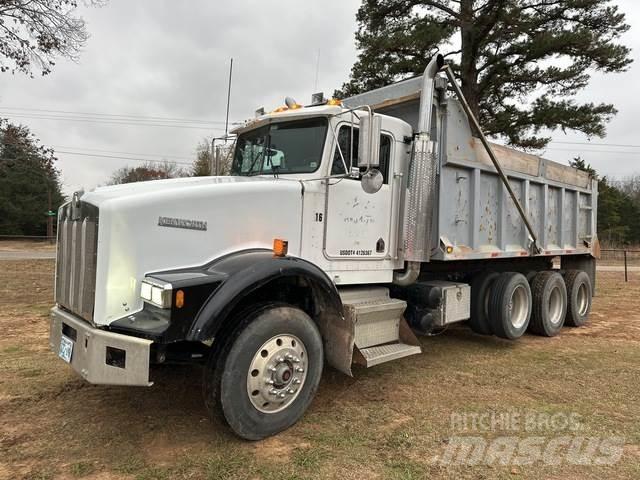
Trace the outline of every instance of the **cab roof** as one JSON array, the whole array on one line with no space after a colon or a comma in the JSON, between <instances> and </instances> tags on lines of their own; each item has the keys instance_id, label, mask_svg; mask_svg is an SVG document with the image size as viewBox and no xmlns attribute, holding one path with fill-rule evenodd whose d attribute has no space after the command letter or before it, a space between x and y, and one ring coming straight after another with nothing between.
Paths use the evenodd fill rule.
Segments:
<instances>
[{"instance_id":1,"label":"cab roof","mask_svg":"<svg viewBox=\"0 0 640 480\"><path fill-rule=\"evenodd\" d=\"M239 134L276 121L283 121L310 117L327 116L331 116L338 115L347 109L341 106L333 105L320 105L316 106L302 107L294 109L289 109L278 112L274 111L249 120L243 125L242 125L230 131L234 134Z\"/></svg>"}]
</instances>

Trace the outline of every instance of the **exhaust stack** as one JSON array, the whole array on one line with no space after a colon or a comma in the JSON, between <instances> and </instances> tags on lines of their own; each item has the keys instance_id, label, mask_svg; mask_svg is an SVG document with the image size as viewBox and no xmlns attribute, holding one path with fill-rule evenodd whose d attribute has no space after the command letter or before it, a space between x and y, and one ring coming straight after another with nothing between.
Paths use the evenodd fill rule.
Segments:
<instances>
[{"instance_id":1,"label":"exhaust stack","mask_svg":"<svg viewBox=\"0 0 640 480\"><path fill-rule=\"evenodd\" d=\"M394 275L394 283L402 286L409 285L417 280L420 272L420 263L430 260L432 225L432 210L436 186L436 168L434 143L431 138L432 120L432 108L435 76L445 63L442 55L437 55L430 62L424 71L420 102L418 133L415 140L407 187L408 193L404 226L404 257L408 263L405 271Z\"/></svg>"}]
</instances>

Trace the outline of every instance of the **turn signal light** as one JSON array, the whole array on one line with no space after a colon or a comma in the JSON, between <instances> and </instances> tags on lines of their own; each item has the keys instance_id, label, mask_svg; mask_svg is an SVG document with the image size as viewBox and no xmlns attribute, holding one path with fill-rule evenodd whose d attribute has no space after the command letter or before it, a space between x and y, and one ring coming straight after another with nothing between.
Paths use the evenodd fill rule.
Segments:
<instances>
[{"instance_id":1,"label":"turn signal light","mask_svg":"<svg viewBox=\"0 0 640 480\"><path fill-rule=\"evenodd\" d=\"M273 247L274 255L279 257L283 257L287 255L288 251L288 241L275 238L277 239L274 239Z\"/></svg>"},{"instance_id":2,"label":"turn signal light","mask_svg":"<svg viewBox=\"0 0 640 480\"><path fill-rule=\"evenodd\" d=\"M184 291L179 289L176 293L175 300L175 304L176 308L182 308L184 305Z\"/></svg>"}]
</instances>

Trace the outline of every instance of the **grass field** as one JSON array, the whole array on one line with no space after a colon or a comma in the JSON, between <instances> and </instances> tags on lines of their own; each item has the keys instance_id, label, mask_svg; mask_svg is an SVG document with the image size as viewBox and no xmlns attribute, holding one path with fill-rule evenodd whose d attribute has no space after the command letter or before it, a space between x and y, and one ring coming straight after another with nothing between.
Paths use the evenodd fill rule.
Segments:
<instances>
[{"instance_id":1,"label":"grass field","mask_svg":"<svg viewBox=\"0 0 640 480\"><path fill-rule=\"evenodd\" d=\"M201 397L198 367L164 367L154 372L155 385L150 388L99 387L86 384L48 350L48 310L52 302L53 260L0 262L0 479L270 479L415 479L439 477L462 478L619 478L640 479L640 275L634 272L626 285L617 272L599 274L599 296L595 299L590 325L580 329L564 329L560 337L548 339L528 335L515 342L477 336L461 325L439 336L421 339L425 353L366 370L358 368L353 379L326 368L318 395L307 414L295 427L269 440L250 444L234 437L223 424L207 419ZM506 412L541 415L575 415L579 420L581 437L624 437L624 454L615 465L580 465L565 461L558 465L530 464L443 465L443 455L452 438L460 435L452 423L452 415L499 414ZM524 437L535 435L550 438L568 433L548 426L531 431L498 429L473 433L489 441L504 436Z\"/></svg>"}]
</instances>

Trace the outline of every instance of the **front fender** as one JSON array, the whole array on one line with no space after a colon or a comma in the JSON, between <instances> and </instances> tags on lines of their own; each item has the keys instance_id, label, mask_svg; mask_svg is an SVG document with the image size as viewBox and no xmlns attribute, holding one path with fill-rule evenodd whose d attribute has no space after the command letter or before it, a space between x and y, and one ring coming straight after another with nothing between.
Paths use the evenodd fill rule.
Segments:
<instances>
[{"instance_id":1,"label":"front fender","mask_svg":"<svg viewBox=\"0 0 640 480\"><path fill-rule=\"evenodd\" d=\"M310 284L315 294L320 296L329 309L341 315L342 305L339 295L335 286L323 271L308 261L294 257L275 257L271 250L255 250L235 253L220 259L208 269L224 280L200 309L187 335L187 340L196 341L210 340L229 319L229 315L240 302L248 297L254 292L274 280L289 277L303 278Z\"/></svg>"},{"instance_id":2,"label":"front fender","mask_svg":"<svg viewBox=\"0 0 640 480\"><path fill-rule=\"evenodd\" d=\"M291 299L294 304L303 303L310 306L306 311L317 324L323 337L325 354L328 364L350 376L354 341L354 326L343 316L343 305L336 287L323 270L306 260L295 257L276 257L271 250L260 249L235 252L201 267L153 273L148 276L173 284L175 290L180 289L185 291L185 306L181 308L172 307L162 331L152 337L165 343L184 340L209 344L218 336L226 334L233 329L236 309L243 301L245 306L250 303L253 295L258 302L260 297L257 291L270 283L288 278L296 280L295 284L304 286L302 291L311 297ZM127 331L147 324L157 326L157 311L148 322L143 322L143 315L133 323L126 322L122 325L114 325L118 330Z\"/></svg>"},{"instance_id":3,"label":"front fender","mask_svg":"<svg viewBox=\"0 0 640 480\"><path fill-rule=\"evenodd\" d=\"M309 288L313 298L314 312L308 312L317 324L323 337L325 358L330 365L350 376L354 342L354 326L345 319L341 300L335 285L321 269L308 261L294 257L275 257L271 251L252 251L233 254L224 258L210 268L225 279L202 306L190 328L187 339L194 341L211 341L224 326L234 327L229 322L233 321L232 314L235 308L259 289L276 280L288 277L302 279Z\"/></svg>"}]
</instances>

